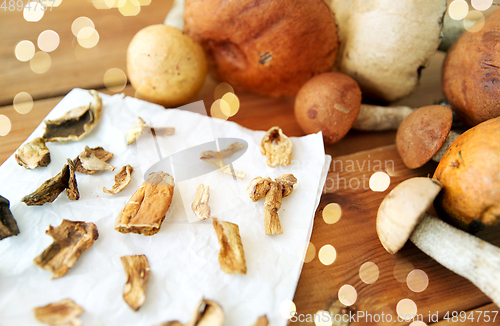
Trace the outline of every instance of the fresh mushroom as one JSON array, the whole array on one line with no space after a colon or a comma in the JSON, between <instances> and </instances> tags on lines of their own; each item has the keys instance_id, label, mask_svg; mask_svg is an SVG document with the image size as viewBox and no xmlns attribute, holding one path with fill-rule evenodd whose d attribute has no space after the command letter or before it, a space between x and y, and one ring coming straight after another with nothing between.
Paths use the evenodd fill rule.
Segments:
<instances>
[{"instance_id":1,"label":"fresh mushroom","mask_svg":"<svg viewBox=\"0 0 500 326\"><path fill-rule=\"evenodd\" d=\"M405 165L411 169L419 168L432 159L439 162L443 156L446 150L460 134L451 130L453 119L453 115L451 109L442 105L423 106L413 112L405 118L399 127L396 137L396 142L398 151Z\"/></svg>"},{"instance_id":2,"label":"fresh mushroom","mask_svg":"<svg viewBox=\"0 0 500 326\"><path fill-rule=\"evenodd\" d=\"M442 188L441 182L431 179L421 177L409 179L396 186L383 200L378 211L376 225L377 233L382 244L389 253L394 254L403 247L408 238L420 249L442 265L461 276L467 278L500 307L500 272L498 268L500 264L500 248L451 226L428 213L426 211Z\"/></svg>"}]
</instances>

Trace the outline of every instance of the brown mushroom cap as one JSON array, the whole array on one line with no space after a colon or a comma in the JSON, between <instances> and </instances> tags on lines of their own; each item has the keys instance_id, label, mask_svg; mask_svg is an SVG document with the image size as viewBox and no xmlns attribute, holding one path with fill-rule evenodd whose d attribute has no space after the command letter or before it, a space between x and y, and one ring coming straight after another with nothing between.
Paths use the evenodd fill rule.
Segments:
<instances>
[{"instance_id":1,"label":"brown mushroom cap","mask_svg":"<svg viewBox=\"0 0 500 326\"><path fill-rule=\"evenodd\" d=\"M439 151L446 139L451 129L453 118L451 109L445 106L439 105L423 106L416 110L406 117L398 128L396 139L397 149L404 163L408 168L413 169L423 166L426 163Z\"/></svg>"},{"instance_id":2,"label":"brown mushroom cap","mask_svg":"<svg viewBox=\"0 0 500 326\"><path fill-rule=\"evenodd\" d=\"M443 190L436 202L449 216L460 222L457 226L464 227L463 222L469 231L475 231L485 225L492 225L500 222L500 117L482 123L470 129L457 138L453 144L446 152L436 169L433 178L443 182Z\"/></svg>"},{"instance_id":3,"label":"brown mushroom cap","mask_svg":"<svg viewBox=\"0 0 500 326\"><path fill-rule=\"evenodd\" d=\"M304 132L308 134L322 131L324 140L326 144L332 144L344 137L351 128L360 111L361 101L361 91L356 81L350 77L344 74L336 72L330 72L318 75L312 78L306 83L302 87L297 94L295 102L295 116L298 123Z\"/></svg>"}]
</instances>

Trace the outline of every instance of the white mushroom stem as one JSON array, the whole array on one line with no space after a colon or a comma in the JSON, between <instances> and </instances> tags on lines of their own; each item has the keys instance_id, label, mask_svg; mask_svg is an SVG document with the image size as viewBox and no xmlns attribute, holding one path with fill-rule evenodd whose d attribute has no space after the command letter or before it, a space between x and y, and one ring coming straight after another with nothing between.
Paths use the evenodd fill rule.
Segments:
<instances>
[{"instance_id":1,"label":"white mushroom stem","mask_svg":"<svg viewBox=\"0 0 500 326\"><path fill-rule=\"evenodd\" d=\"M444 154L451 145L461 134L451 130L448 135L445 141L439 150L431 159L437 162L440 162Z\"/></svg>"},{"instance_id":2,"label":"white mushroom stem","mask_svg":"<svg viewBox=\"0 0 500 326\"><path fill-rule=\"evenodd\" d=\"M411 235L410 240L421 250L433 258L442 265L459 275L469 280L491 299L500 308L500 248L497 247L485 241L453 227L430 214L426 213Z\"/></svg>"},{"instance_id":3,"label":"white mushroom stem","mask_svg":"<svg viewBox=\"0 0 500 326\"><path fill-rule=\"evenodd\" d=\"M407 116L415 110L415 109L405 106L381 106L362 104L361 105L359 114L352 127L354 129L364 131L373 131L396 130L404 119Z\"/></svg>"}]
</instances>

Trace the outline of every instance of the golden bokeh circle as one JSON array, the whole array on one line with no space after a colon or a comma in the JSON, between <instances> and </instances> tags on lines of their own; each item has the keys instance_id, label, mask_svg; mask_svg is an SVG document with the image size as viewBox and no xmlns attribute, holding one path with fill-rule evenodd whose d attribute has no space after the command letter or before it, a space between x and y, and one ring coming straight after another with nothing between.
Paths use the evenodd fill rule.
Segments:
<instances>
[{"instance_id":1,"label":"golden bokeh circle","mask_svg":"<svg viewBox=\"0 0 500 326\"><path fill-rule=\"evenodd\" d=\"M238 97L233 93L229 92L228 92L222 96L221 100L225 101L228 105L226 106L221 106L221 109L224 114L229 117L236 115L239 110L240 106L240 102Z\"/></svg>"},{"instance_id":2,"label":"golden bokeh circle","mask_svg":"<svg viewBox=\"0 0 500 326\"><path fill-rule=\"evenodd\" d=\"M332 326L333 324L333 320L329 312L324 310L318 310L315 315L314 322L315 326Z\"/></svg>"},{"instance_id":3,"label":"golden bokeh circle","mask_svg":"<svg viewBox=\"0 0 500 326\"><path fill-rule=\"evenodd\" d=\"M421 321L414 321L408 326L428 326L425 322Z\"/></svg>"},{"instance_id":4,"label":"golden bokeh circle","mask_svg":"<svg viewBox=\"0 0 500 326\"><path fill-rule=\"evenodd\" d=\"M223 120L227 120L228 116L224 114L225 110L226 112L230 110L229 105L228 103L221 99L218 100L214 101L211 107L211 117Z\"/></svg>"},{"instance_id":5,"label":"golden bokeh circle","mask_svg":"<svg viewBox=\"0 0 500 326\"><path fill-rule=\"evenodd\" d=\"M469 9L468 3L466 1L462 0L453 0L448 7L448 13L451 18L455 20L461 20L467 16Z\"/></svg>"},{"instance_id":6,"label":"golden bokeh circle","mask_svg":"<svg viewBox=\"0 0 500 326\"><path fill-rule=\"evenodd\" d=\"M84 48L88 48L87 49L95 47L98 43L100 38L98 33L94 28L90 27L83 27L79 32L77 38L78 44Z\"/></svg>"},{"instance_id":7,"label":"golden bokeh circle","mask_svg":"<svg viewBox=\"0 0 500 326\"><path fill-rule=\"evenodd\" d=\"M387 173L379 171L380 172L376 172L370 177L369 182L369 186L372 191L377 192L384 192L390 185L390 177Z\"/></svg>"},{"instance_id":8,"label":"golden bokeh circle","mask_svg":"<svg viewBox=\"0 0 500 326\"><path fill-rule=\"evenodd\" d=\"M82 29L87 27L91 29L95 29L95 26L93 22L90 18L83 16L76 18L73 22L71 26L71 30L73 34L75 37L79 37L79 34ZM82 37L84 36L83 34ZM89 36L91 35L86 35Z\"/></svg>"},{"instance_id":9,"label":"golden bokeh circle","mask_svg":"<svg viewBox=\"0 0 500 326\"><path fill-rule=\"evenodd\" d=\"M417 313L417 306L413 300L409 299L403 299L398 302L398 303L396 307L396 311L401 320L409 321L412 320Z\"/></svg>"},{"instance_id":10,"label":"golden bokeh circle","mask_svg":"<svg viewBox=\"0 0 500 326\"><path fill-rule=\"evenodd\" d=\"M419 293L424 291L427 287L429 283L429 280L427 275L424 271L417 269L415 269L410 272L407 277L406 282L409 289L414 292Z\"/></svg>"},{"instance_id":11,"label":"golden bokeh circle","mask_svg":"<svg viewBox=\"0 0 500 326\"><path fill-rule=\"evenodd\" d=\"M46 72L50 69L52 61L50 56L48 53L41 51L37 52L36 52L30 61L30 67L32 71L38 74L42 74Z\"/></svg>"},{"instance_id":12,"label":"golden bokeh circle","mask_svg":"<svg viewBox=\"0 0 500 326\"><path fill-rule=\"evenodd\" d=\"M328 244L329 245L325 245L319 250L318 254L318 258L322 264L326 265L327 266L333 264L333 263L336 259L337 255L337 253L335 249L332 245Z\"/></svg>"},{"instance_id":13,"label":"golden bokeh circle","mask_svg":"<svg viewBox=\"0 0 500 326\"><path fill-rule=\"evenodd\" d=\"M127 77L124 71L118 68L109 68L105 73L103 79L104 84L107 89L112 92L119 92L123 90L126 86L127 82Z\"/></svg>"},{"instance_id":14,"label":"golden bokeh circle","mask_svg":"<svg viewBox=\"0 0 500 326\"><path fill-rule=\"evenodd\" d=\"M357 293L356 289L352 286L348 284L345 284L339 289L338 294L338 298L340 302L346 306L351 306L356 302L357 298Z\"/></svg>"},{"instance_id":15,"label":"golden bokeh circle","mask_svg":"<svg viewBox=\"0 0 500 326\"><path fill-rule=\"evenodd\" d=\"M58 33L52 30L46 30L41 33L40 34L37 41L38 46L42 51L47 52L51 52L55 50L59 46L60 40Z\"/></svg>"},{"instance_id":16,"label":"golden bokeh circle","mask_svg":"<svg viewBox=\"0 0 500 326\"><path fill-rule=\"evenodd\" d=\"M294 302L286 299L280 304L280 312L283 317L288 319L295 315L296 313L296 306Z\"/></svg>"},{"instance_id":17,"label":"golden bokeh circle","mask_svg":"<svg viewBox=\"0 0 500 326\"><path fill-rule=\"evenodd\" d=\"M7 116L0 114L0 136L4 136L8 135L11 130L12 125L10 120Z\"/></svg>"},{"instance_id":18,"label":"golden bokeh circle","mask_svg":"<svg viewBox=\"0 0 500 326\"><path fill-rule=\"evenodd\" d=\"M234 93L234 91L233 87L229 84L225 82L221 82L223 83L218 84L215 89L214 92L214 100L216 100L220 99L227 93Z\"/></svg>"},{"instance_id":19,"label":"golden bokeh circle","mask_svg":"<svg viewBox=\"0 0 500 326\"><path fill-rule=\"evenodd\" d=\"M14 108L18 113L22 114L26 114L30 112L33 107L33 99L31 95L29 93L25 92L20 92L14 97L13 104Z\"/></svg>"},{"instance_id":20,"label":"golden bokeh circle","mask_svg":"<svg viewBox=\"0 0 500 326\"><path fill-rule=\"evenodd\" d=\"M337 223L340 219L342 214L342 210L339 204L335 203L328 203L324 208L322 212L322 216L325 223L328 224L333 224Z\"/></svg>"},{"instance_id":21,"label":"golden bokeh circle","mask_svg":"<svg viewBox=\"0 0 500 326\"><path fill-rule=\"evenodd\" d=\"M15 55L18 60L24 62L31 60L31 59L35 53L35 46L31 41L27 40L23 40L18 43L17 44L15 48Z\"/></svg>"},{"instance_id":22,"label":"golden bokeh circle","mask_svg":"<svg viewBox=\"0 0 500 326\"><path fill-rule=\"evenodd\" d=\"M472 7L477 10L482 11L484 11L488 9L492 6L493 2L493 0L472 0L471 3Z\"/></svg>"},{"instance_id":23,"label":"golden bokeh circle","mask_svg":"<svg viewBox=\"0 0 500 326\"><path fill-rule=\"evenodd\" d=\"M465 29L470 32L475 33L481 31L485 24L485 18L483 13L479 11L475 10L471 10L463 20L463 24Z\"/></svg>"},{"instance_id":24,"label":"golden bokeh circle","mask_svg":"<svg viewBox=\"0 0 500 326\"><path fill-rule=\"evenodd\" d=\"M30 1L32 2L27 3L23 10L23 17L26 21L31 22L36 22L40 21L43 17L45 12L39 2L34 1Z\"/></svg>"},{"instance_id":25,"label":"golden bokeh circle","mask_svg":"<svg viewBox=\"0 0 500 326\"><path fill-rule=\"evenodd\" d=\"M140 6L139 2L136 0L120 0L118 4L118 9L120 13L124 16L135 16L139 14L141 9Z\"/></svg>"},{"instance_id":26,"label":"golden bokeh circle","mask_svg":"<svg viewBox=\"0 0 500 326\"><path fill-rule=\"evenodd\" d=\"M359 274L360 278L364 283L368 284L372 284L376 282L378 280L380 273L378 266L375 263L371 262L366 262L360 267Z\"/></svg>"}]
</instances>

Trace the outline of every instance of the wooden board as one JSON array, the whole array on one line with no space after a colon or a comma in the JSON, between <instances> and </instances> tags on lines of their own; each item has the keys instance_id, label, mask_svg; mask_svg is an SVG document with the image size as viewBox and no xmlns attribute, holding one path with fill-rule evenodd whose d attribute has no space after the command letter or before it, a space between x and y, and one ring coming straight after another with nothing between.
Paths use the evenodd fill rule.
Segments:
<instances>
[{"instance_id":1,"label":"wooden board","mask_svg":"<svg viewBox=\"0 0 500 326\"><path fill-rule=\"evenodd\" d=\"M328 310L331 304L337 300L340 287L346 284L353 286L357 292L357 299L354 305L348 308L355 314L361 312L372 314L391 314L393 322L397 319L397 305L400 300L407 299L413 300L426 323L431 323L428 316L437 313L440 321L447 313L466 311L472 308L486 305L491 301L468 281L446 269L408 242L402 250L395 255L388 254L378 240L375 227L376 214L382 200L392 188L402 181L411 177L432 175L436 165L434 161L417 170L409 170L403 164L397 152L395 144L349 155L335 158L331 165L321 202L316 213L311 241L315 248L316 256L312 261L304 265L295 296L295 302L298 314L314 314L319 310ZM405 281L407 274L414 269L420 269L427 274L429 281L428 287L422 292L416 293L410 290ZM392 176L389 188L383 192L375 192L369 189L367 181L373 173L382 170ZM372 262L378 266L380 275L374 284L365 284L359 276L360 266L367 262ZM341 219L336 224L326 224L322 217L323 208L330 203L338 203L342 209ZM324 246L330 244L336 249L337 257L333 264L327 266L322 264L318 257L318 251ZM500 226L479 233L480 237L500 246ZM495 322L486 323L483 319L473 325L500 325L500 315ZM351 325L378 325L362 318ZM394 322L382 325L408 325L408 322ZM484 310L500 310L494 305L489 305ZM314 323L297 323L299 325L314 325ZM472 322L468 320L463 325L468 325Z\"/></svg>"}]
</instances>

